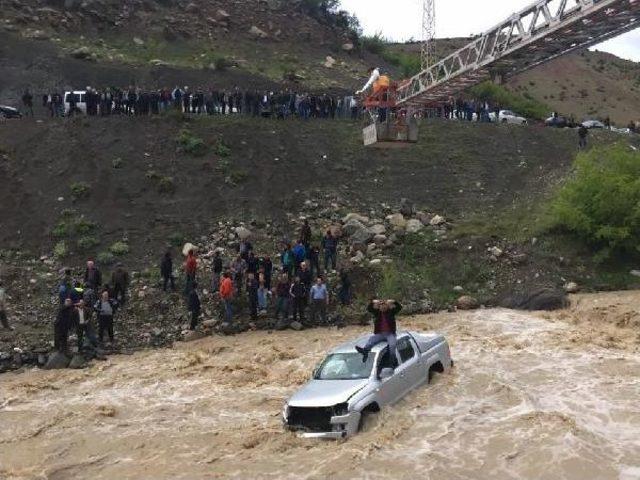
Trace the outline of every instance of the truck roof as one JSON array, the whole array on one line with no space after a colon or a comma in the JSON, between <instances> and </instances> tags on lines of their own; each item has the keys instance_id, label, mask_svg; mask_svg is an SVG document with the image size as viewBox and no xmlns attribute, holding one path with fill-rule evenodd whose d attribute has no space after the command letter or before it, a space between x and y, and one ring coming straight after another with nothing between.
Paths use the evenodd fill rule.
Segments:
<instances>
[{"instance_id":1,"label":"truck roof","mask_svg":"<svg viewBox=\"0 0 640 480\"><path fill-rule=\"evenodd\" d=\"M422 351L425 351L434 345L445 340L443 335L432 332L421 332L399 331L398 330L397 335L398 340L408 335L412 336L419 346ZM371 335L364 335L353 340L343 343L330 351L331 354L340 353L350 353L354 352L356 346L364 346L366 342ZM386 342L382 342L372 347L372 353L376 353L381 351L387 346Z\"/></svg>"}]
</instances>

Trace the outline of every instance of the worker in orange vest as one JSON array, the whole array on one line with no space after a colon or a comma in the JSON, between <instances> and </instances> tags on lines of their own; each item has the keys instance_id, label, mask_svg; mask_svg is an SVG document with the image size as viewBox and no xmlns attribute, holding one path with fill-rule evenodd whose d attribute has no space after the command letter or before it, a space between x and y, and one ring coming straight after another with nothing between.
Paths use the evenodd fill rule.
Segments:
<instances>
[{"instance_id":1,"label":"worker in orange vest","mask_svg":"<svg viewBox=\"0 0 640 480\"><path fill-rule=\"evenodd\" d=\"M225 322L230 323L232 319L232 303L234 291L234 288L230 272L226 271L223 275L223 278L220 287L219 292L225 308Z\"/></svg>"}]
</instances>

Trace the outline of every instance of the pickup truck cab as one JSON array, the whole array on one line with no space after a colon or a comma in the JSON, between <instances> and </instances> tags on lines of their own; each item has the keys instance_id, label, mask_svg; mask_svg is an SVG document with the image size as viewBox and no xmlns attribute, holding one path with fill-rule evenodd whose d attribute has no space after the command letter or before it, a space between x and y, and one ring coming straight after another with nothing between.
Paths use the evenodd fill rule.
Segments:
<instances>
[{"instance_id":1,"label":"pickup truck cab","mask_svg":"<svg viewBox=\"0 0 640 480\"><path fill-rule=\"evenodd\" d=\"M283 417L285 428L298 432L302 437L336 439L351 436L359 431L366 415L379 412L383 407L393 404L421 385L429 382L434 374L449 372L453 365L448 344L444 336L434 333L399 332L397 336L397 351L395 356L390 356L386 342L380 343L373 348L367 360L363 362L363 356L355 350L356 345L362 346L366 343L368 335L344 344L331 351L314 371L312 379L291 397L284 406Z\"/></svg>"}]
</instances>

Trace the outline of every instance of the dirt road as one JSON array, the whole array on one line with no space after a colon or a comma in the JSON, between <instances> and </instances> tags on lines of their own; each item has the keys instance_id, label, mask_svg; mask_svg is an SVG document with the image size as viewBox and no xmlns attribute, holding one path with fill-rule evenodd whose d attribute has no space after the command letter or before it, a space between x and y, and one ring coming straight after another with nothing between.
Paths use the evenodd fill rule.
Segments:
<instances>
[{"instance_id":1,"label":"dirt road","mask_svg":"<svg viewBox=\"0 0 640 480\"><path fill-rule=\"evenodd\" d=\"M494 310L416 317L402 321L405 328L442 331L449 337L456 362L454 374L442 376L383 413L368 431L346 442L308 442L280 429L280 412L284 399L305 380L328 347L367 331L361 328L274 333L258 332L231 338L215 337L165 350L114 358L85 371L41 372L3 375L0 382L0 479L211 479L215 478L316 479L443 479L636 479L640 478L640 337L639 292L577 296L571 310L555 315L534 315L502 310Z\"/></svg>"}]
</instances>

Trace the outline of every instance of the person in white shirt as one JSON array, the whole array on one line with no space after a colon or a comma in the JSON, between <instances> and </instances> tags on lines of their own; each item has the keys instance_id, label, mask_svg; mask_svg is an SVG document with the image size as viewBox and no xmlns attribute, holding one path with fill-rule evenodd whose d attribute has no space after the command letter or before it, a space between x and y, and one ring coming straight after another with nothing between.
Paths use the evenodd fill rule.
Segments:
<instances>
[{"instance_id":1,"label":"person in white shirt","mask_svg":"<svg viewBox=\"0 0 640 480\"><path fill-rule=\"evenodd\" d=\"M379 80L381 76L379 68L375 67L376 68L371 68L369 71L371 75L368 81L362 89L357 91L356 94L359 95L365 92L374 85L375 82Z\"/></svg>"},{"instance_id":2,"label":"person in white shirt","mask_svg":"<svg viewBox=\"0 0 640 480\"><path fill-rule=\"evenodd\" d=\"M329 303L329 296L327 287L321 277L317 277L316 284L311 289L310 298L311 296L311 321L312 325L315 324L316 318L320 313L322 323L326 323L327 319L327 307Z\"/></svg>"}]
</instances>

